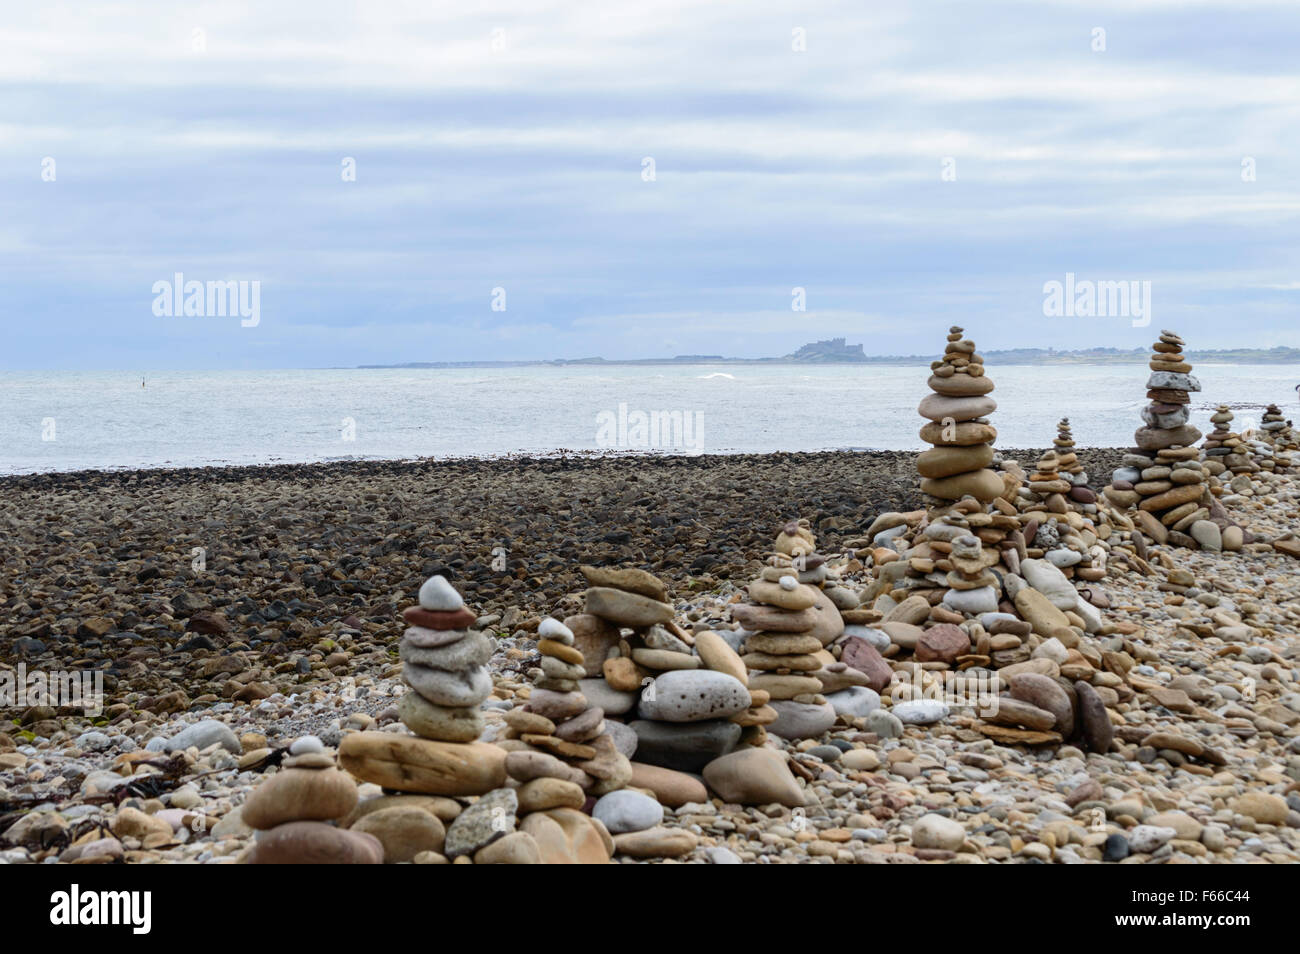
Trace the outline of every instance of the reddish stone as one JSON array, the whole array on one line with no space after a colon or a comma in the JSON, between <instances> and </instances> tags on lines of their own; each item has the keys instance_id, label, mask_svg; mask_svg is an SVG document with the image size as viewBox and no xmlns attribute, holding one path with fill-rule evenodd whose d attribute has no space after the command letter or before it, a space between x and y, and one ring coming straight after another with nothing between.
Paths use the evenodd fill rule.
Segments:
<instances>
[{"instance_id":1,"label":"reddish stone","mask_svg":"<svg viewBox=\"0 0 1300 954\"><path fill-rule=\"evenodd\" d=\"M472 625L477 618L473 612L465 607L452 611L430 611L418 606L413 606L403 610L403 618L409 625L442 631L464 629Z\"/></svg>"},{"instance_id":2,"label":"reddish stone","mask_svg":"<svg viewBox=\"0 0 1300 954\"><path fill-rule=\"evenodd\" d=\"M841 657L843 663L865 674L869 678L868 687L879 692L889 685L893 674L891 667L880 654L867 640L857 636L852 636L844 641Z\"/></svg>"},{"instance_id":3,"label":"reddish stone","mask_svg":"<svg viewBox=\"0 0 1300 954\"><path fill-rule=\"evenodd\" d=\"M915 652L915 659L921 662L938 661L950 664L954 663L958 656L968 654L971 649L970 637L959 627L950 623L942 623L927 629L918 640Z\"/></svg>"},{"instance_id":4,"label":"reddish stone","mask_svg":"<svg viewBox=\"0 0 1300 954\"><path fill-rule=\"evenodd\" d=\"M230 624L222 614L204 611L195 614L188 619L185 630L205 635L213 636L226 635L230 630Z\"/></svg>"}]
</instances>

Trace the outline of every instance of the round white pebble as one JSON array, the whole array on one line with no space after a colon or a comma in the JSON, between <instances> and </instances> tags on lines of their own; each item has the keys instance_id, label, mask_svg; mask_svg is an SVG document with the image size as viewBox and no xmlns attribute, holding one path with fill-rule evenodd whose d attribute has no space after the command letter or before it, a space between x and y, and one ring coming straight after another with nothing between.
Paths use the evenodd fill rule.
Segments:
<instances>
[{"instance_id":1,"label":"round white pebble","mask_svg":"<svg viewBox=\"0 0 1300 954\"><path fill-rule=\"evenodd\" d=\"M292 743L289 750L291 755L298 755L322 752L324 748L322 741L317 737L313 735L306 735L298 738Z\"/></svg>"},{"instance_id":2,"label":"round white pebble","mask_svg":"<svg viewBox=\"0 0 1300 954\"><path fill-rule=\"evenodd\" d=\"M799 584L797 578L793 576L788 575L786 576L782 576L779 580L779 584L782 589L788 591L792 591L796 590Z\"/></svg>"},{"instance_id":3,"label":"round white pebble","mask_svg":"<svg viewBox=\"0 0 1300 954\"><path fill-rule=\"evenodd\" d=\"M452 611L462 608L464 604L463 598L442 575L431 576L421 587L418 596L419 605L426 610L435 611Z\"/></svg>"}]
</instances>

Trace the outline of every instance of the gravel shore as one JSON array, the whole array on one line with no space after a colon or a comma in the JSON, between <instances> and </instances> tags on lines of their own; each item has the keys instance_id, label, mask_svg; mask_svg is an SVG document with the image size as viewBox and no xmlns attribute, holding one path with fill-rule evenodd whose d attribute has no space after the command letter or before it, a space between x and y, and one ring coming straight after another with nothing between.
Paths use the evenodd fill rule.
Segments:
<instances>
[{"instance_id":1,"label":"gravel shore","mask_svg":"<svg viewBox=\"0 0 1300 954\"><path fill-rule=\"evenodd\" d=\"M104 676L106 710L97 718L34 706L5 712L15 722L0 734L0 858L12 863L60 856L112 830L133 861L228 861L251 842L235 810L292 739L310 731L333 745L345 731L391 723L402 686L396 656L401 607L433 573L448 577L498 640L492 666L499 685L518 685L537 660L533 636L539 617L579 611L580 563L643 567L669 584L682 624L724 625L728 600L756 570L782 520L806 517L827 554L856 537L882 512L922 507L912 453L867 452L682 458L620 458L377 463L25 476L0 479L5 613L0 625L0 670L99 670ZM810 798L807 811L694 802L666 811L665 826L690 830L699 845L681 860L782 862L1057 861L1295 862L1300 859L1299 579L1294 558L1262 542L1235 553L1154 550L1148 575L1120 567L1106 580L1114 629L1098 638L1098 649L1125 660L1115 748L1107 754L996 744L956 718L885 740L852 725L785 747ZM1230 500L1236 516L1267 540L1294 529L1300 479L1269 476L1264 493ZM149 770L126 777L114 767L140 760L149 741L173 737L192 725L197 748L165 754L152 747ZM1192 738L1215 758L1146 747L1142 739L1161 729ZM1097 448L1078 453L1089 474L1108 475L1123 451ZM174 830L160 831L121 813L132 806ZM1181 694L1144 690L1163 671ZM1029 465L1041 450L1001 451ZM957 823L953 834L925 815Z\"/></svg>"}]
</instances>

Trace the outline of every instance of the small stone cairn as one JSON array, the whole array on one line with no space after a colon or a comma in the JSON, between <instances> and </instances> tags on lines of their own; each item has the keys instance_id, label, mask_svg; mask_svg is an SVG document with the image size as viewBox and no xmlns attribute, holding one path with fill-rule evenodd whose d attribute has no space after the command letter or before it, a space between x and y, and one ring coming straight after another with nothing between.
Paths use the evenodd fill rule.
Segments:
<instances>
[{"instance_id":1,"label":"small stone cairn","mask_svg":"<svg viewBox=\"0 0 1300 954\"><path fill-rule=\"evenodd\" d=\"M963 329L954 325L949 331L944 357L932 363L928 384L932 392L921 401L917 412L929 421L921 429L920 438L935 447L919 455L917 462L922 492L944 501L955 501L968 494L985 503L1004 493L1003 479L990 466L994 461L993 443L997 433L987 418L998 405L988 394L994 390L994 382L986 375L982 357L976 353L974 342L963 338Z\"/></svg>"}]
</instances>

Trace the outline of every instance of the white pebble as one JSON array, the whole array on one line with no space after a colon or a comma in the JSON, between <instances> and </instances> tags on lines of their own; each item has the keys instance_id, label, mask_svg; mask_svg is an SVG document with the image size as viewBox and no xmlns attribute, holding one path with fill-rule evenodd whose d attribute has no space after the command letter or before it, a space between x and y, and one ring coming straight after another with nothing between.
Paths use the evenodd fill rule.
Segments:
<instances>
[{"instance_id":1,"label":"white pebble","mask_svg":"<svg viewBox=\"0 0 1300 954\"><path fill-rule=\"evenodd\" d=\"M463 598L442 575L435 575L427 580L420 588L418 596L419 605L426 610L435 611L452 611L462 608L464 604Z\"/></svg>"},{"instance_id":2,"label":"white pebble","mask_svg":"<svg viewBox=\"0 0 1300 954\"><path fill-rule=\"evenodd\" d=\"M322 741L317 737L313 735L305 735L295 740L291 745L289 750L291 755L298 755L322 752L324 748Z\"/></svg>"}]
</instances>

